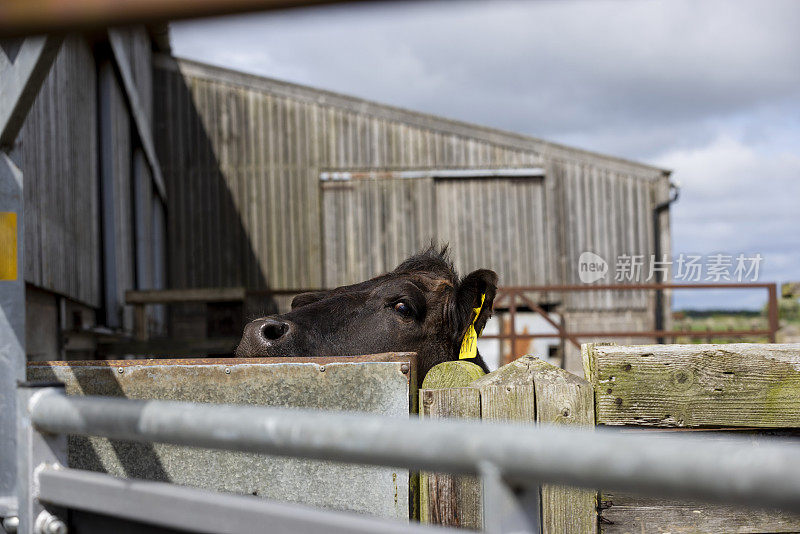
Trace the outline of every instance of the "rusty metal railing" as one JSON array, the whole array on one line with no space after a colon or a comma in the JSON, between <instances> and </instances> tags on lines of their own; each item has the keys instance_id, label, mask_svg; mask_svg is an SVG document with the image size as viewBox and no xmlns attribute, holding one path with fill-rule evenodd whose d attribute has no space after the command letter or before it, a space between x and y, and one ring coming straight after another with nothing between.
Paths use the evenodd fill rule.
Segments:
<instances>
[{"instance_id":1,"label":"rusty metal railing","mask_svg":"<svg viewBox=\"0 0 800 534\"><path fill-rule=\"evenodd\" d=\"M494 339L510 341L510 352L504 356L504 364L522 355L517 349L519 341L541 338L558 338L564 343L569 342L579 349L581 343L597 338L621 338L642 337L658 339L682 337L697 338L710 338L720 336L742 338L754 336L766 337L770 343L775 343L779 324L777 283L726 283L720 284L658 283L656 284L601 284L597 285L585 284L525 286L510 286L498 288L494 303L495 310L508 314L509 322L507 333L501 330L498 334L483 334L481 339ZM561 322L556 322L531 293L546 294L591 291L629 291L634 290L661 291L670 289L691 290L714 289L720 290L759 289L767 289L767 329L735 330L703 330L705 331L655 329L638 331L634 330L616 331L588 331L574 332L568 330L562 317ZM557 331L553 333L521 333L516 330L516 319L519 308L526 308L538 314Z\"/></svg>"}]
</instances>

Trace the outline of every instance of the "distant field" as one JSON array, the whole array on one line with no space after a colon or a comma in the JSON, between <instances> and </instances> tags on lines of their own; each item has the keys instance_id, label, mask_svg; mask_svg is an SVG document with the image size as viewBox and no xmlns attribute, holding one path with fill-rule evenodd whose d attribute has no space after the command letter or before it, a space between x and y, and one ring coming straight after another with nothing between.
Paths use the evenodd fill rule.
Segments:
<instances>
[{"instance_id":1,"label":"distant field","mask_svg":"<svg viewBox=\"0 0 800 534\"><path fill-rule=\"evenodd\" d=\"M743 330L764 329L768 328L767 314L762 311L698 310L678 310L673 313L673 329L678 330L687 330L699 332L710 331L709 336L700 338L676 338L675 343L710 343L763 342L768 341L766 336L755 336L744 338L724 335L718 332L729 330ZM798 310L799 306L793 305L782 300L780 307L780 319L781 329L778 335L778 342L800 342L800 314Z\"/></svg>"}]
</instances>

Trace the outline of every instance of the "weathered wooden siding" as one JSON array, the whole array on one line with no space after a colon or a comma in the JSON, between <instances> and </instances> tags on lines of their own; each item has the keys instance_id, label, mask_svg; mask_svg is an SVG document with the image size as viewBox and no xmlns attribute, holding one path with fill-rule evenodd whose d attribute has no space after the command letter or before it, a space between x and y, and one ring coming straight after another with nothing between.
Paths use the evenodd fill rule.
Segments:
<instances>
[{"instance_id":1,"label":"weathered wooden siding","mask_svg":"<svg viewBox=\"0 0 800 534\"><path fill-rule=\"evenodd\" d=\"M101 301L99 216L98 205L96 68L91 49L83 39L69 36L64 42L56 60L40 91L17 140L15 156L24 174L25 212L25 280L37 286L94 306L99 306Z\"/></svg>"},{"instance_id":2,"label":"weathered wooden siding","mask_svg":"<svg viewBox=\"0 0 800 534\"><path fill-rule=\"evenodd\" d=\"M133 161L140 142L134 133L127 96L110 62L111 52L100 42L91 44L81 36L69 36L65 40L17 139L14 155L24 173L25 187L25 279L32 285L98 309L107 306L112 318L106 321L109 326L133 327L130 312L123 311L124 290L146 288L165 279L155 273L157 262L163 262L163 254L154 255L158 235L153 219L164 214L153 215L154 195L149 167L144 159ZM150 38L143 28L123 29L125 53L129 58L139 99L152 119L152 55ZM113 275L117 281L114 294L110 296L102 284ZM105 231L114 242L107 252L109 262L103 263ZM103 188L111 185L108 209L104 210ZM143 207L138 222L135 214L137 206ZM108 149L107 161L102 155L104 147ZM109 216L108 226L102 219ZM100 98L104 90L108 98Z\"/></svg>"},{"instance_id":3,"label":"weathered wooden siding","mask_svg":"<svg viewBox=\"0 0 800 534\"><path fill-rule=\"evenodd\" d=\"M407 251L421 249L436 236L436 225L434 189L433 180L429 179L404 179L358 180L322 184L323 206L323 230L324 286L331 287L358 282L391 269L408 256Z\"/></svg>"},{"instance_id":4,"label":"weathered wooden siding","mask_svg":"<svg viewBox=\"0 0 800 534\"><path fill-rule=\"evenodd\" d=\"M564 284L580 284L578 261L582 252L591 251L608 261L610 271L605 280L613 284L615 277L615 266L620 255L643 255L647 260L642 268L642 277L628 283L643 282L647 275L650 254L654 253L653 209L656 203L655 189L660 182L645 179L633 173L610 170L597 163L575 160L556 159L553 163L553 176L562 195L562 210L557 218L561 226L563 248L562 252L566 267L562 275ZM567 293L563 300L569 308L575 310L644 308L652 298L652 293L628 291Z\"/></svg>"},{"instance_id":5,"label":"weathered wooden siding","mask_svg":"<svg viewBox=\"0 0 800 534\"><path fill-rule=\"evenodd\" d=\"M554 245L547 231L547 205L542 177L529 178L451 179L437 181L435 190L437 223L435 227L436 235L453 247L457 268L463 273L489 266L497 272L502 284L508 286L532 285L556 283Z\"/></svg>"},{"instance_id":6,"label":"weathered wooden siding","mask_svg":"<svg viewBox=\"0 0 800 534\"><path fill-rule=\"evenodd\" d=\"M134 243L134 223L132 194L133 190L132 131L132 122L127 110L123 89L114 76L111 64L107 62L100 70L101 153L101 185L103 208L104 268L106 284L105 293L106 318L108 326L132 328L133 324L132 310L124 309L124 294L127 289L136 289L136 265Z\"/></svg>"},{"instance_id":7,"label":"weathered wooden siding","mask_svg":"<svg viewBox=\"0 0 800 534\"><path fill-rule=\"evenodd\" d=\"M460 268L493 267L500 272L502 285L577 282L577 257L586 249L604 256L612 267L618 253L651 252L654 187L666 179L662 170L521 136L384 106L340 95L162 56L155 59L156 143L169 190L172 287L233 286L292 288L331 286L371 276L389 268L434 237L449 241ZM510 181L369 181L327 185L319 179L323 171L543 167L547 171L543 182L526 186ZM564 297L573 306L583 309L644 308L648 300L641 295Z\"/></svg>"}]
</instances>

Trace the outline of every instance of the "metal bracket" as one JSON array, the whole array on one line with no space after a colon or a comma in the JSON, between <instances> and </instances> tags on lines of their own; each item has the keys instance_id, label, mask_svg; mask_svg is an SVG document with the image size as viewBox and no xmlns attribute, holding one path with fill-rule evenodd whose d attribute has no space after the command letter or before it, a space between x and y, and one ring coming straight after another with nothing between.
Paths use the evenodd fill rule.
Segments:
<instances>
[{"instance_id":1,"label":"metal bracket","mask_svg":"<svg viewBox=\"0 0 800 534\"><path fill-rule=\"evenodd\" d=\"M488 534L541 534L541 511L540 488L536 486L524 486L514 485L508 482L497 467L490 463L484 463L479 466L483 483L484 513L484 531Z\"/></svg>"},{"instance_id":2,"label":"metal bracket","mask_svg":"<svg viewBox=\"0 0 800 534\"><path fill-rule=\"evenodd\" d=\"M38 473L45 468L62 468L67 466L67 436L63 434L40 433L33 427L30 416L32 408L36 402L37 396L52 387L64 387L59 383L31 383L23 382L18 385L17 411L18 509L19 523L17 533L22 534L62 534L66 532L65 513L63 509L44 505L39 499Z\"/></svg>"}]
</instances>

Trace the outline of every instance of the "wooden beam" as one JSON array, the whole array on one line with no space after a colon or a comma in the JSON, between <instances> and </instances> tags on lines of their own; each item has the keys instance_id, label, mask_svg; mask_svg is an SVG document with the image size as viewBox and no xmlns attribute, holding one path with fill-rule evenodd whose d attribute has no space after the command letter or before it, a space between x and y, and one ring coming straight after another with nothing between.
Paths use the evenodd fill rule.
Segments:
<instances>
[{"instance_id":1,"label":"wooden beam","mask_svg":"<svg viewBox=\"0 0 800 534\"><path fill-rule=\"evenodd\" d=\"M133 1L107 0L4 0L0 5L0 36L17 36L44 33L74 31L144 23L164 22L178 19L216 16L254 11L263 11L340 3L345 3L341 0L138 0ZM346 3L354 3L358 0L350 0Z\"/></svg>"},{"instance_id":2,"label":"wooden beam","mask_svg":"<svg viewBox=\"0 0 800 534\"><path fill-rule=\"evenodd\" d=\"M120 75L127 99L140 141L151 171L152 179L162 201L166 202L166 190L160 166L155 149L152 126L149 118L145 112L134 80L129 58L126 53L123 38L119 30L109 29L108 35L115 63Z\"/></svg>"},{"instance_id":3,"label":"wooden beam","mask_svg":"<svg viewBox=\"0 0 800 534\"><path fill-rule=\"evenodd\" d=\"M597 423L608 425L628 425L666 427L727 427L784 428L800 427L800 344L704 344L690 345L584 346L584 366L595 390Z\"/></svg>"},{"instance_id":4,"label":"wooden beam","mask_svg":"<svg viewBox=\"0 0 800 534\"><path fill-rule=\"evenodd\" d=\"M154 339L146 341L133 341L105 344L100 344L98 349L104 356L132 354L144 357L159 357L163 358L188 357L209 354L233 354L240 338L227 338L218 338L194 340Z\"/></svg>"},{"instance_id":5,"label":"wooden beam","mask_svg":"<svg viewBox=\"0 0 800 534\"><path fill-rule=\"evenodd\" d=\"M243 301L246 296L246 290L242 287L233 287L229 288L207 288L185 289L153 290L130 290L125 293L126 304L159 304L201 302L220 302Z\"/></svg>"},{"instance_id":6,"label":"wooden beam","mask_svg":"<svg viewBox=\"0 0 800 534\"><path fill-rule=\"evenodd\" d=\"M0 147L9 147L13 145L44 80L49 72L51 66L59 51L63 38L55 36L25 38L13 58L7 57L5 51L0 48ZM2 20L2 9L0 9L0 20Z\"/></svg>"},{"instance_id":7,"label":"wooden beam","mask_svg":"<svg viewBox=\"0 0 800 534\"><path fill-rule=\"evenodd\" d=\"M603 492L602 497L602 521L600 526L602 534L623 534L633 532L690 532L698 534L729 533L793 533L800 532L800 516L794 515L776 510L763 510L733 506L724 506L694 501L652 498L616 492Z\"/></svg>"}]
</instances>

